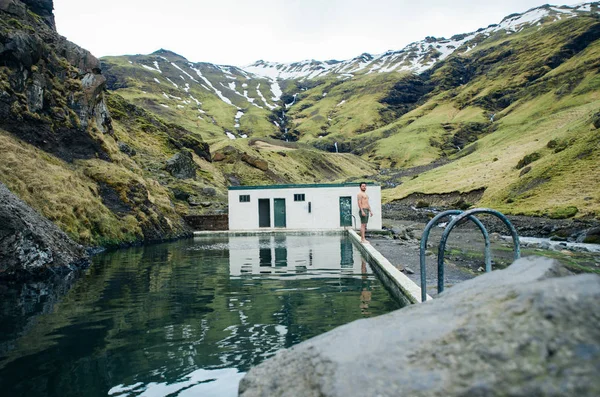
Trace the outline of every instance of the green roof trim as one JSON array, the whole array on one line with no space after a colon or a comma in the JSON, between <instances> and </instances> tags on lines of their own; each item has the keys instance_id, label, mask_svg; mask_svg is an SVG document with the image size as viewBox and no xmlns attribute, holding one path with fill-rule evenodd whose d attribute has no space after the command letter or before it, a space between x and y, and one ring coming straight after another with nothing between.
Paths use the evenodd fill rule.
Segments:
<instances>
[{"instance_id":1,"label":"green roof trim","mask_svg":"<svg viewBox=\"0 0 600 397\"><path fill-rule=\"evenodd\" d=\"M320 184L293 184L273 185L251 186L232 186L228 187L228 190L257 190L274 189L311 188L321 188L344 187L358 187L361 182L354 182L356 183ZM368 186L379 186L378 184L371 182L366 182Z\"/></svg>"}]
</instances>

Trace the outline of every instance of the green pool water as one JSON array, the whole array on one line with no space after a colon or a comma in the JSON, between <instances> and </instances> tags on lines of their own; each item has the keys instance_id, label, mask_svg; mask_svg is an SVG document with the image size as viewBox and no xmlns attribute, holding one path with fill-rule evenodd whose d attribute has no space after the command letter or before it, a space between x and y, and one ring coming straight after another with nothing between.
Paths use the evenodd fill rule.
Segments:
<instances>
[{"instance_id":1,"label":"green pool water","mask_svg":"<svg viewBox=\"0 0 600 397\"><path fill-rule=\"evenodd\" d=\"M297 236L276 235L240 237L203 237L169 243L108 252L94 257L93 266L64 293L57 298L33 297L28 310L5 300L0 307L1 330L0 343L0 395L12 396L236 396L239 381L249 369L283 349L357 319L379 315L399 308L374 275L348 237L341 235Z\"/></svg>"}]
</instances>

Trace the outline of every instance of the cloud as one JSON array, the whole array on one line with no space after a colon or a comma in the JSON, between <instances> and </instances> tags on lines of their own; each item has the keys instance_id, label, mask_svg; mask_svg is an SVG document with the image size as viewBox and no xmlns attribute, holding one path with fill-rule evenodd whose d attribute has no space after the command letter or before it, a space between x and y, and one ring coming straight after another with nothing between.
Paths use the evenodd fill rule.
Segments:
<instances>
[{"instance_id":1,"label":"cloud","mask_svg":"<svg viewBox=\"0 0 600 397\"><path fill-rule=\"evenodd\" d=\"M469 32L501 21L506 15L527 10L544 4L543 0L506 0L502 2L473 2L469 0L441 1L365 0L232 0L225 2L182 0L161 1L157 0L106 0L100 3L71 0L53 0L58 31L72 41L89 50L97 56L148 53L164 48L177 52L191 60L236 65L245 65L260 59L283 62L289 62L307 59L348 59L365 52L380 53L390 49L399 49L426 36L449 37L455 34Z\"/></svg>"}]
</instances>

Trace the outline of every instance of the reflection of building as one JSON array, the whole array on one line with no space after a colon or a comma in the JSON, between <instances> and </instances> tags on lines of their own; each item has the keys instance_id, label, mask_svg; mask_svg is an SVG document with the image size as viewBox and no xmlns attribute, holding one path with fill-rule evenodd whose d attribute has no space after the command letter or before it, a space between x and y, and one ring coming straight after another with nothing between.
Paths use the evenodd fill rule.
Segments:
<instances>
[{"instance_id":1,"label":"reflection of building","mask_svg":"<svg viewBox=\"0 0 600 397\"><path fill-rule=\"evenodd\" d=\"M340 235L296 235L268 235L236 237L230 239L229 247L230 265L230 275L237 276L248 274L280 274L286 277L302 278L325 277L339 277L340 272L355 274L360 278L361 270L361 256L359 252L355 252L351 241L348 237ZM371 272L369 267L367 272Z\"/></svg>"},{"instance_id":2,"label":"reflection of building","mask_svg":"<svg viewBox=\"0 0 600 397\"><path fill-rule=\"evenodd\" d=\"M357 195L359 191L358 183L346 184L281 185L263 186L244 186L230 187L228 196L229 206L229 230L250 230L262 228L320 229L338 229L351 226L360 227L360 221L357 203ZM381 213L381 189L379 185L368 184L367 191L374 216L369 220L368 228L378 230L382 228Z\"/></svg>"}]
</instances>

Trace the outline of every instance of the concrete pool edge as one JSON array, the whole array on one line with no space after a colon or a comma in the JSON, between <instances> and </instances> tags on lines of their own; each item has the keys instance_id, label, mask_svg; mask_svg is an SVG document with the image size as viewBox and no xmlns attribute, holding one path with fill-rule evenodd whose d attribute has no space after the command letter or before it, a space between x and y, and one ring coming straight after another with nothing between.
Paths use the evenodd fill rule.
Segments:
<instances>
[{"instance_id":1,"label":"concrete pool edge","mask_svg":"<svg viewBox=\"0 0 600 397\"><path fill-rule=\"evenodd\" d=\"M282 228L280 229L266 229L244 230L209 231L194 231L194 237L209 236L243 236L266 235L282 234L293 235L340 235L345 233L346 229L317 229L313 230L297 229L288 229Z\"/></svg>"},{"instance_id":2,"label":"concrete pool edge","mask_svg":"<svg viewBox=\"0 0 600 397\"><path fill-rule=\"evenodd\" d=\"M421 302L421 288L414 282L395 267L378 251L371 244L361 244L359 235L353 229L348 229L348 233L356 245L361 251L377 268L372 270L377 272L385 286L400 300L407 300L412 304ZM432 300L431 296L427 295L427 300Z\"/></svg>"}]
</instances>

